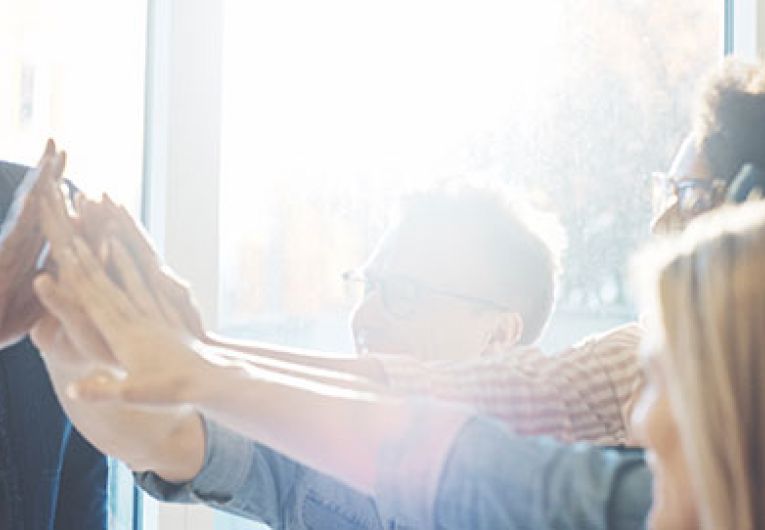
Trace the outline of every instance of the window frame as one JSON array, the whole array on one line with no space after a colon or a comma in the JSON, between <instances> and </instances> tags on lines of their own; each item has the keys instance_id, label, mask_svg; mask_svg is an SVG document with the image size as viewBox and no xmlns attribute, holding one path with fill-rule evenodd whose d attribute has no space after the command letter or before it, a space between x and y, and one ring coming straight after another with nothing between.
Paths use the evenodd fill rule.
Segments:
<instances>
[{"instance_id":1,"label":"window frame","mask_svg":"<svg viewBox=\"0 0 765 530\"><path fill-rule=\"evenodd\" d=\"M148 0L145 114L142 219L168 263L193 284L207 326L215 327L217 317L218 247L218 191L220 128L220 75L213 74L222 70L222 3L203 0ZM153 501L137 489L134 507L134 530L156 530L168 528L183 530L209 530L213 528L213 511L201 507L164 504ZM193 253L194 248L217 249L205 256Z\"/></svg>"}]
</instances>

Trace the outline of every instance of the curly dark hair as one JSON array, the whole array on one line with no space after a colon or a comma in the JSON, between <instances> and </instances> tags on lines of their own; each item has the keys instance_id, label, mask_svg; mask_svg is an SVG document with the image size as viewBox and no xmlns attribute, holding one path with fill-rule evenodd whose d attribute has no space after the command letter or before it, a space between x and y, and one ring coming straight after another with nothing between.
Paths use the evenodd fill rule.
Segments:
<instances>
[{"instance_id":1,"label":"curly dark hair","mask_svg":"<svg viewBox=\"0 0 765 530\"><path fill-rule=\"evenodd\" d=\"M697 145L706 158L714 177L730 182L744 164L752 164L765 169L765 63L754 63L728 57L703 85L695 128Z\"/></svg>"}]
</instances>

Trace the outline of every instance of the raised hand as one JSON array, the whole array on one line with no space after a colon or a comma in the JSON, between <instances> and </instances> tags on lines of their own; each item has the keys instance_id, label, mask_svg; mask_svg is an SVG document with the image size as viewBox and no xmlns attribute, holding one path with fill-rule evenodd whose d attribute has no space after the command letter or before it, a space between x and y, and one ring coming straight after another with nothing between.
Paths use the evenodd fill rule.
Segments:
<instances>
[{"instance_id":1,"label":"raised hand","mask_svg":"<svg viewBox=\"0 0 765 530\"><path fill-rule=\"evenodd\" d=\"M178 318L191 336L203 341L207 341L207 334L198 308L188 285L175 274L163 261L155 249L146 233L124 207L116 205L106 194L100 203L84 199L78 206L83 228L86 232L90 226L104 226L103 235L117 239L122 243L134 261L147 285L154 294L164 314L170 319Z\"/></svg>"},{"instance_id":2,"label":"raised hand","mask_svg":"<svg viewBox=\"0 0 765 530\"><path fill-rule=\"evenodd\" d=\"M39 224L39 207L42 193L46 186L59 185L66 161L64 153L56 153L55 144L49 140L38 165L30 171L17 191L12 205L0 232L0 269L3 273L0 277L0 347L17 341L27 334L33 323L42 316L43 310L34 293L32 283L38 271L38 263L45 245L45 238Z\"/></svg>"},{"instance_id":3,"label":"raised hand","mask_svg":"<svg viewBox=\"0 0 765 530\"><path fill-rule=\"evenodd\" d=\"M102 243L99 250L101 261L78 234L59 193L51 187L41 207L44 231L50 242L52 256L57 265L57 277L44 273L34 282L37 294L48 311L61 323L67 336L82 356L91 356L88 345L96 334L100 335L123 373L117 377L102 373L82 388L90 388L94 384L109 397L124 397L131 389L150 380L152 387L162 390L162 396L154 397L170 403L183 402L185 393L194 378L194 370L207 364L197 352L198 342L186 330L181 317L171 306L158 300L128 252L120 242L112 238ZM104 263L109 263L119 285L107 273Z\"/></svg>"}]
</instances>

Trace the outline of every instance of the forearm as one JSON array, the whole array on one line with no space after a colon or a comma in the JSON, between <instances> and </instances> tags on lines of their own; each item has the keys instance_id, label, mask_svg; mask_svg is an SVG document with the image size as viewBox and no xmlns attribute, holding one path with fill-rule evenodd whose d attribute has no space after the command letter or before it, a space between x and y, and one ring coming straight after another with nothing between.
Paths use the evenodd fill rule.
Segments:
<instances>
[{"instance_id":1,"label":"forearm","mask_svg":"<svg viewBox=\"0 0 765 530\"><path fill-rule=\"evenodd\" d=\"M259 369L245 363L226 363L212 368L198 379L188 400L206 416L229 428L268 446L308 466L328 474L365 493L373 492L377 471L377 459L380 451L390 438L404 431L410 419L410 412L405 402L341 386L329 385Z\"/></svg>"},{"instance_id":2,"label":"forearm","mask_svg":"<svg viewBox=\"0 0 765 530\"><path fill-rule=\"evenodd\" d=\"M350 375L373 383L386 385L386 375L380 362L374 356L341 355L312 350L289 348L282 346L251 342L237 341L209 333L205 341L210 345L219 349L223 348L222 354L236 352L235 357L248 361L263 368L274 369L295 375L307 377L318 374L328 382L334 379L341 382L349 380L341 374Z\"/></svg>"}]
</instances>

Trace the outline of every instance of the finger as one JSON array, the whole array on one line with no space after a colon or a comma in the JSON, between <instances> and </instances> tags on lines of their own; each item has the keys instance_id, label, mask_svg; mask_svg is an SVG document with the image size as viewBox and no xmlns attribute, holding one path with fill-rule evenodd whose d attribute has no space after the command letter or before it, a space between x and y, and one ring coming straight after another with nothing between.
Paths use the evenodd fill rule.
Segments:
<instances>
[{"instance_id":1,"label":"finger","mask_svg":"<svg viewBox=\"0 0 765 530\"><path fill-rule=\"evenodd\" d=\"M182 321L187 330L192 336L203 339L206 333L204 324L197 306L189 286L175 275L168 267L163 267L153 281L156 291L160 293L160 301L164 304L170 306Z\"/></svg>"},{"instance_id":2,"label":"finger","mask_svg":"<svg viewBox=\"0 0 765 530\"><path fill-rule=\"evenodd\" d=\"M110 206L114 214L114 218L117 223L116 227L119 231L120 239L125 242L128 249L133 255L139 264L142 270L146 271L159 268L162 262L162 260L151 242L150 238L144 229L130 214L125 208L116 206L107 194L105 197L105 203Z\"/></svg>"},{"instance_id":3,"label":"finger","mask_svg":"<svg viewBox=\"0 0 765 530\"><path fill-rule=\"evenodd\" d=\"M68 190L62 187L60 180L61 174L65 160L65 152L52 159L51 166L52 166L51 173L57 177L41 184L44 188L44 193L51 201L53 208L63 216L70 218L73 210L68 203Z\"/></svg>"},{"instance_id":4,"label":"finger","mask_svg":"<svg viewBox=\"0 0 765 530\"><path fill-rule=\"evenodd\" d=\"M74 212L79 215L80 210L81 212L83 201L84 203L85 198L83 193L76 193L73 197L71 201L73 208Z\"/></svg>"},{"instance_id":5,"label":"finger","mask_svg":"<svg viewBox=\"0 0 765 530\"><path fill-rule=\"evenodd\" d=\"M58 266L58 286L73 297L86 314L90 316L99 328L108 322L115 322L124 323L135 318L136 312L130 303L119 290L110 281L95 260L86 245L78 238L74 238L71 245L65 245L56 251L56 258Z\"/></svg>"},{"instance_id":6,"label":"finger","mask_svg":"<svg viewBox=\"0 0 765 530\"><path fill-rule=\"evenodd\" d=\"M53 361L59 366L70 366L84 362L112 365L116 365L115 359L100 335L91 324L87 323L84 313L77 308L67 313L67 321L71 329L73 321L82 322L77 326L84 331L78 337L70 338L65 331L65 325L50 313L44 314L30 331L30 338L47 361Z\"/></svg>"},{"instance_id":7,"label":"finger","mask_svg":"<svg viewBox=\"0 0 765 530\"><path fill-rule=\"evenodd\" d=\"M44 158L40 166L38 178L34 185L35 192L40 188L53 184L57 184L62 181L63 176L63 172L66 166L67 157L66 152L63 151L55 153L48 157Z\"/></svg>"},{"instance_id":8,"label":"finger","mask_svg":"<svg viewBox=\"0 0 765 530\"><path fill-rule=\"evenodd\" d=\"M70 247L74 235L68 226L68 219L64 218L54 207L48 198L44 197L40 203L40 214L42 230L50 245L50 252L56 262L59 263L64 259L63 252Z\"/></svg>"},{"instance_id":9,"label":"finger","mask_svg":"<svg viewBox=\"0 0 765 530\"><path fill-rule=\"evenodd\" d=\"M59 360L69 363L73 362L77 359L72 349L61 348L65 336L63 332L63 327L59 320L50 313L46 313L37 321L31 329L29 334L30 338L40 352L44 354L49 355Z\"/></svg>"},{"instance_id":10,"label":"finger","mask_svg":"<svg viewBox=\"0 0 765 530\"><path fill-rule=\"evenodd\" d=\"M183 317L176 308L166 297L162 292L158 292L157 299L162 313L167 324L174 329L178 329L186 331L195 336L187 325Z\"/></svg>"},{"instance_id":11,"label":"finger","mask_svg":"<svg viewBox=\"0 0 765 530\"><path fill-rule=\"evenodd\" d=\"M67 287L75 293L84 312L104 338L109 349L120 361L126 348L131 346L124 341L126 336L134 335L147 326L151 321L141 313L127 296L107 275L101 264L97 262L91 251L79 237L74 239L74 251L64 255L68 259L73 255L71 263L64 261L61 267L61 278L68 282Z\"/></svg>"},{"instance_id":12,"label":"finger","mask_svg":"<svg viewBox=\"0 0 765 530\"><path fill-rule=\"evenodd\" d=\"M148 317L154 319L163 319L163 313L157 301L154 296L149 290L143 277L137 269L135 263L119 240L112 238L108 242L109 254L116 269L123 288L128 296L139 309Z\"/></svg>"},{"instance_id":13,"label":"finger","mask_svg":"<svg viewBox=\"0 0 765 530\"><path fill-rule=\"evenodd\" d=\"M107 275L103 265L95 256L91 250L81 238L75 236L73 240L73 261L69 262L73 279L77 283L77 287L83 289L90 297L90 301L101 304L104 308L108 307L117 315L124 319L137 320L142 314L122 289L117 286Z\"/></svg>"},{"instance_id":14,"label":"finger","mask_svg":"<svg viewBox=\"0 0 765 530\"><path fill-rule=\"evenodd\" d=\"M64 360L89 360L112 364L116 362L113 354L101 334L74 298L63 289L54 283L49 275L41 275L35 280L34 288L42 304L49 311L49 317L40 321L40 327L36 330L37 336L31 336L34 342L40 341L40 345L46 344L51 347L51 353L59 356ZM61 342L52 344L50 334L54 325L59 325L62 336L55 337ZM67 345L64 341L69 341L70 352L63 351Z\"/></svg>"},{"instance_id":15,"label":"finger","mask_svg":"<svg viewBox=\"0 0 765 530\"><path fill-rule=\"evenodd\" d=\"M196 336L198 329L191 329L184 311L178 309L184 307L177 302L184 300L184 295L188 295L185 288L162 267L162 261L145 230L125 208L117 206L108 195L104 195L104 204L109 210L116 223L115 231L119 236L120 241L124 243L123 248L128 251L147 281L148 285L155 294L155 298L158 302L162 313L168 324L176 328L185 327Z\"/></svg>"},{"instance_id":16,"label":"finger","mask_svg":"<svg viewBox=\"0 0 765 530\"><path fill-rule=\"evenodd\" d=\"M104 210L103 203L98 203L82 194L78 194L79 199L78 210L81 223L81 229L92 248L98 248L106 235L112 232L111 223L105 214Z\"/></svg>"},{"instance_id":17,"label":"finger","mask_svg":"<svg viewBox=\"0 0 765 530\"><path fill-rule=\"evenodd\" d=\"M53 156L55 154L56 148L54 140L49 138L46 142L43 153L39 160L37 166L38 164L38 168L46 158Z\"/></svg>"}]
</instances>

